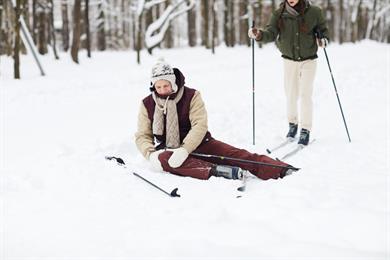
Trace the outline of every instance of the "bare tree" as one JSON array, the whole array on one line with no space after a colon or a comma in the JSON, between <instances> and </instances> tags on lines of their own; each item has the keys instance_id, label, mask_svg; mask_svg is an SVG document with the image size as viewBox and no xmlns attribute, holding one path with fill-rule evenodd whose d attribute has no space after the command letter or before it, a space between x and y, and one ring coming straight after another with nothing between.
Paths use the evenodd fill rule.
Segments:
<instances>
[{"instance_id":1,"label":"bare tree","mask_svg":"<svg viewBox=\"0 0 390 260\"><path fill-rule=\"evenodd\" d=\"M69 25L68 6L68 0L62 0L61 3L62 24L62 41L63 49L64 51L68 51L69 47Z\"/></svg>"},{"instance_id":2,"label":"bare tree","mask_svg":"<svg viewBox=\"0 0 390 260\"><path fill-rule=\"evenodd\" d=\"M103 0L101 0L98 5L98 9L97 26L97 49L101 51L105 50L106 48L105 29L105 19L106 19L104 7L103 2Z\"/></svg>"},{"instance_id":3,"label":"bare tree","mask_svg":"<svg viewBox=\"0 0 390 260\"><path fill-rule=\"evenodd\" d=\"M81 0L75 0L74 8L73 13L73 36L71 50L71 55L72 59L75 63L79 63L78 58L78 53L80 45L81 27L80 23L81 15Z\"/></svg>"},{"instance_id":4,"label":"bare tree","mask_svg":"<svg viewBox=\"0 0 390 260\"><path fill-rule=\"evenodd\" d=\"M344 22L344 0L339 0L339 33L339 42L341 45L344 41L344 33L345 29Z\"/></svg>"},{"instance_id":5,"label":"bare tree","mask_svg":"<svg viewBox=\"0 0 390 260\"><path fill-rule=\"evenodd\" d=\"M351 24L352 30L351 41L354 42L358 41L358 37L359 37L358 33L359 29L359 20L361 8L362 0L356 0L354 3L352 13L351 21L352 25Z\"/></svg>"},{"instance_id":6,"label":"bare tree","mask_svg":"<svg viewBox=\"0 0 390 260\"><path fill-rule=\"evenodd\" d=\"M56 47L56 39L54 23L54 9L53 0L49 0L50 12L50 28L52 43L53 52L55 56L55 59L59 59L59 58Z\"/></svg>"},{"instance_id":7,"label":"bare tree","mask_svg":"<svg viewBox=\"0 0 390 260\"><path fill-rule=\"evenodd\" d=\"M48 34L49 29L47 28L49 27L48 22L46 9L47 7L46 2L47 1L43 0L42 1L38 1L37 4L36 10L38 18L37 25L37 38L38 50L40 54L44 54L48 53L48 49L47 48L49 35Z\"/></svg>"},{"instance_id":8,"label":"bare tree","mask_svg":"<svg viewBox=\"0 0 390 260\"><path fill-rule=\"evenodd\" d=\"M35 44L37 44L38 40L37 33L38 29L37 28L37 24L38 22L36 9L37 7L37 0L33 0L32 3L32 17L33 21L32 26L32 36Z\"/></svg>"},{"instance_id":9,"label":"bare tree","mask_svg":"<svg viewBox=\"0 0 390 260\"><path fill-rule=\"evenodd\" d=\"M249 30L248 23L248 17L249 19L248 10L248 4L247 0L241 0L239 4L239 26L240 24L239 30L240 40L240 44L245 44L250 47L250 43L249 38L247 35L247 31Z\"/></svg>"},{"instance_id":10,"label":"bare tree","mask_svg":"<svg viewBox=\"0 0 390 260\"><path fill-rule=\"evenodd\" d=\"M210 35L211 41L211 48L213 55L215 52L215 43L217 35L217 25L216 4L215 0L210 0L210 12L209 14L211 18L210 20L211 22L211 37Z\"/></svg>"},{"instance_id":11,"label":"bare tree","mask_svg":"<svg viewBox=\"0 0 390 260\"><path fill-rule=\"evenodd\" d=\"M187 21L188 29L188 42L190 47L196 46L196 25L196 14L195 9L191 9L188 13L187 15L188 23Z\"/></svg>"},{"instance_id":12,"label":"bare tree","mask_svg":"<svg viewBox=\"0 0 390 260\"><path fill-rule=\"evenodd\" d=\"M371 8L369 18L368 25L366 34L366 38L371 39L373 31L373 26L375 18L377 4L377 0L374 0L372 6L373 4L372 10Z\"/></svg>"},{"instance_id":13,"label":"bare tree","mask_svg":"<svg viewBox=\"0 0 390 260\"><path fill-rule=\"evenodd\" d=\"M84 16L86 36L86 41L87 57L91 58L91 46L90 33L89 16L89 0L85 0L85 12Z\"/></svg>"},{"instance_id":14,"label":"bare tree","mask_svg":"<svg viewBox=\"0 0 390 260\"><path fill-rule=\"evenodd\" d=\"M23 0L16 0L15 17L15 35L14 54L14 78L16 79L20 79L20 44L21 46L20 40L21 42L20 33L20 24L19 20L21 16L21 1Z\"/></svg>"}]
</instances>

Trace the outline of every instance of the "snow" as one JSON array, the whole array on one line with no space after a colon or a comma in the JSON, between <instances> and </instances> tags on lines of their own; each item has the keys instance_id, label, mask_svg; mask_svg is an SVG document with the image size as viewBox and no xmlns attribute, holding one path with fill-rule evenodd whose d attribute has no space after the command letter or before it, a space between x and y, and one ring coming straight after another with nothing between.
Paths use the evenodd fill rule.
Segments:
<instances>
[{"instance_id":1,"label":"snow","mask_svg":"<svg viewBox=\"0 0 390 260\"><path fill-rule=\"evenodd\" d=\"M241 198L237 198L239 182L213 177L206 181L153 172L134 146L134 135L140 100L148 94L150 68L159 56L180 68L186 76L187 85L200 90L208 110L210 130L214 137L236 146L261 153L281 140L287 131L282 76L282 59L272 43L256 51L256 146L252 145L252 116L251 49L246 47L227 48L218 47L215 55L202 48L167 50L155 49L155 57L142 53L142 66L136 65L136 52L95 52L92 59L86 59L86 53L80 53L80 65L73 64L68 53L60 53L61 59L57 62L52 55L41 58L48 76L41 77L31 56L22 56L22 80L12 80L12 59L2 56L0 65L1 165L1 259L233 259L389 259L389 125L390 45L367 41L356 44L330 45L327 50L353 143L348 141L324 55L320 50L314 94L315 116L312 135L317 141L289 160L292 165L303 168L297 173L281 180L251 180ZM178 186L182 198L170 198L132 175L133 170L170 191ZM126 169L104 159L106 155L122 157L127 163Z\"/></svg>"}]
</instances>

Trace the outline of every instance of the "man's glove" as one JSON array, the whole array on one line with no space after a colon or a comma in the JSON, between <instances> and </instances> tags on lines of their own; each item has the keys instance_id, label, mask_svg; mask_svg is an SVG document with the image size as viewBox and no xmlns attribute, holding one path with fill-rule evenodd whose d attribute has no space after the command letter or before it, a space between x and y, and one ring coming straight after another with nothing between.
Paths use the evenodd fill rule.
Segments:
<instances>
[{"instance_id":1,"label":"man's glove","mask_svg":"<svg viewBox=\"0 0 390 260\"><path fill-rule=\"evenodd\" d=\"M159 151L152 152L149 156L149 161L153 170L155 171L162 172L163 170L161 163L159 160L158 155L165 151L163 150L157 150Z\"/></svg>"},{"instance_id":2,"label":"man's glove","mask_svg":"<svg viewBox=\"0 0 390 260\"><path fill-rule=\"evenodd\" d=\"M179 148L170 150L173 152L173 153L170 158L169 157L168 164L173 168L175 168L180 167L187 158L189 155L189 154L185 148L181 147Z\"/></svg>"},{"instance_id":3,"label":"man's glove","mask_svg":"<svg viewBox=\"0 0 390 260\"><path fill-rule=\"evenodd\" d=\"M248 31L248 37L257 41L261 40L262 34L262 33L259 29L255 28L250 28Z\"/></svg>"},{"instance_id":4,"label":"man's glove","mask_svg":"<svg viewBox=\"0 0 390 260\"><path fill-rule=\"evenodd\" d=\"M318 39L317 37L317 45L322 48L326 48L328 44L328 40L325 38Z\"/></svg>"}]
</instances>

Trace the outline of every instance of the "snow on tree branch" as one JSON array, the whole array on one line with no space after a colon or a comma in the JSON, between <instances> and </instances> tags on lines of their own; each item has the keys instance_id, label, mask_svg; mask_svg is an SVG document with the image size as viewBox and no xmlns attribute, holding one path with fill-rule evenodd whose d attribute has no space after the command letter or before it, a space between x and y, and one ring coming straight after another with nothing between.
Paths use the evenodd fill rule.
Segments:
<instances>
[{"instance_id":1,"label":"snow on tree branch","mask_svg":"<svg viewBox=\"0 0 390 260\"><path fill-rule=\"evenodd\" d=\"M170 22L177 17L193 8L195 5L195 0L191 0L189 4L185 5L182 9L176 10L182 5L188 1L184 0L179 0L176 4L170 5L166 8L161 16L155 21L149 25L145 33L145 42L147 49L151 49L160 43L164 38L166 32L170 25Z\"/></svg>"},{"instance_id":2,"label":"snow on tree branch","mask_svg":"<svg viewBox=\"0 0 390 260\"><path fill-rule=\"evenodd\" d=\"M166 0L155 0L145 3L144 9L145 8L147 10L148 10L154 6L154 5L158 5L158 4L166 2Z\"/></svg>"},{"instance_id":3,"label":"snow on tree branch","mask_svg":"<svg viewBox=\"0 0 390 260\"><path fill-rule=\"evenodd\" d=\"M377 12L374 22L374 25L377 25L380 19L384 17L385 17L390 10L390 5L387 5Z\"/></svg>"},{"instance_id":4,"label":"snow on tree branch","mask_svg":"<svg viewBox=\"0 0 390 260\"><path fill-rule=\"evenodd\" d=\"M138 0L137 5L137 7L136 12L137 16L141 16L144 11L144 10L148 10L154 6L164 2L166 2L166 0L154 0L148 1L142 0Z\"/></svg>"}]
</instances>

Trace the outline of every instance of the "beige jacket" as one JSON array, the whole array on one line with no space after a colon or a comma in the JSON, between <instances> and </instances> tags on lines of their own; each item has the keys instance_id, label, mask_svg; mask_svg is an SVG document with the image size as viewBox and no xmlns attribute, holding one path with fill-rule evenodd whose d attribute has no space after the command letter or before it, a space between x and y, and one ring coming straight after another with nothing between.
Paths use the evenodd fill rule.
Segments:
<instances>
[{"instance_id":1,"label":"beige jacket","mask_svg":"<svg viewBox=\"0 0 390 260\"><path fill-rule=\"evenodd\" d=\"M207 116L207 112L199 91L196 91L191 101L190 106L189 118L191 123L191 129L186 136L182 142L181 147L184 147L189 154L196 149L200 145L208 130ZM148 116L147 110L142 101L141 104L138 116L138 127L137 131L135 135L135 140L137 147L142 154L146 159L149 159L150 154L155 151L154 138L152 132L152 123Z\"/></svg>"}]
</instances>

